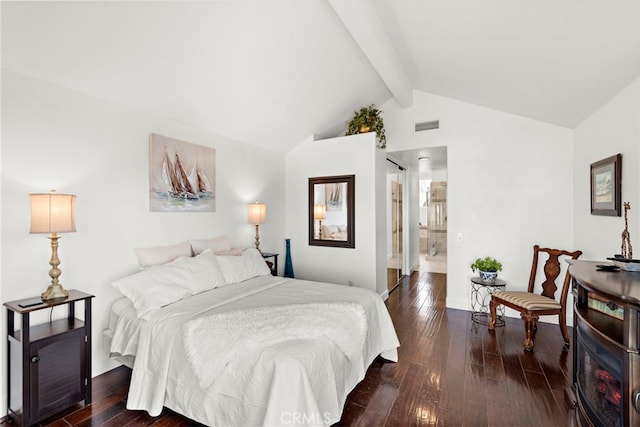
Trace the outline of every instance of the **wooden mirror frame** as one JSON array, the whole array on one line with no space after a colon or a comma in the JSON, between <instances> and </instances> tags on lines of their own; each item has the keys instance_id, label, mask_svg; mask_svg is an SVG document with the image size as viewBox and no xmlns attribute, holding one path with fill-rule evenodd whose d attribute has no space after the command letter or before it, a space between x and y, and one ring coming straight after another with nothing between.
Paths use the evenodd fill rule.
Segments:
<instances>
[{"instance_id":1,"label":"wooden mirror frame","mask_svg":"<svg viewBox=\"0 0 640 427\"><path fill-rule=\"evenodd\" d=\"M309 179L308 201L309 235L309 245L348 248L355 248L355 175L344 175L342 176L314 177ZM341 184L342 182L347 184L345 199L346 208L347 212L346 217L346 228L347 236L345 240L322 239L316 236L314 211L315 203L315 186L326 184Z\"/></svg>"}]
</instances>

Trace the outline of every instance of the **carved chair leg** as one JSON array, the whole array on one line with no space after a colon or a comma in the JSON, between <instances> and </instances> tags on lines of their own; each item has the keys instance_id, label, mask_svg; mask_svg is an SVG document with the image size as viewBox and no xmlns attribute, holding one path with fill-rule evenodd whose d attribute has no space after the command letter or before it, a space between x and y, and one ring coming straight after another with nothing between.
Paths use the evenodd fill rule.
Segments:
<instances>
[{"instance_id":1,"label":"carved chair leg","mask_svg":"<svg viewBox=\"0 0 640 427\"><path fill-rule=\"evenodd\" d=\"M488 329L491 330L495 330L495 326L497 317L497 304L492 298L490 301L490 320L488 324Z\"/></svg>"},{"instance_id":2,"label":"carved chair leg","mask_svg":"<svg viewBox=\"0 0 640 427\"><path fill-rule=\"evenodd\" d=\"M525 313L521 313L521 318L523 319L525 330L525 334L524 349L527 351L532 351L534 347L534 343L537 327L538 315L532 315Z\"/></svg>"},{"instance_id":3,"label":"carved chair leg","mask_svg":"<svg viewBox=\"0 0 640 427\"><path fill-rule=\"evenodd\" d=\"M569 347L570 343L569 336L566 324L566 313L562 312L560 315L559 324L563 338L565 343L565 347Z\"/></svg>"}]
</instances>

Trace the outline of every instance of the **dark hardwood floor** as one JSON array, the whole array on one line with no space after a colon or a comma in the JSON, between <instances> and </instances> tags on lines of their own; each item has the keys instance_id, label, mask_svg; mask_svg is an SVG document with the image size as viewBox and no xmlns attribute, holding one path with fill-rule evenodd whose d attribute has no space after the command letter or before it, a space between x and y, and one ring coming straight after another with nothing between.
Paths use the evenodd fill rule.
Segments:
<instances>
[{"instance_id":1,"label":"dark hardwood floor","mask_svg":"<svg viewBox=\"0 0 640 427\"><path fill-rule=\"evenodd\" d=\"M472 322L468 311L445 309L446 275L415 272L403 281L391 294L387 303L402 345L399 351L399 363L390 363L378 358L369 369L366 377L349 395L339 426L419 426L423 425L514 426L566 426L572 411L564 397L564 389L571 381L571 350L563 349L563 341L557 325L540 323L535 350L531 353L523 351L524 330L520 319L506 319L506 326L491 334L486 327ZM96 377L93 382L93 403L85 408L79 405L41 424L52 426L197 426L201 425L166 409L160 417L151 417L142 411L127 411L125 407L130 371L122 367Z\"/></svg>"},{"instance_id":2,"label":"dark hardwood floor","mask_svg":"<svg viewBox=\"0 0 640 427\"><path fill-rule=\"evenodd\" d=\"M495 333L489 332L486 327L472 322L470 312L445 308L446 274L415 273L392 292L387 303L401 342L398 364L377 359L369 369L366 377L349 396L340 425L349 426L418 426L426 425L483 426L567 426L572 410L564 398L565 387L571 383L571 349L565 349L559 326L540 322L534 352L523 352L524 330L521 319L506 318L506 327L496 328Z\"/></svg>"}]
</instances>

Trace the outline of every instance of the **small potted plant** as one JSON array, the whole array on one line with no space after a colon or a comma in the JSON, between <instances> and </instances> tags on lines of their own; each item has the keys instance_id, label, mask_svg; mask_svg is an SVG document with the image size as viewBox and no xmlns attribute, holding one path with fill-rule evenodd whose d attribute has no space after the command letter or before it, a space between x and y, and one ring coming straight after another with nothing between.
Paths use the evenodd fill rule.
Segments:
<instances>
[{"instance_id":1,"label":"small potted plant","mask_svg":"<svg viewBox=\"0 0 640 427\"><path fill-rule=\"evenodd\" d=\"M348 123L348 128L344 135L350 135L375 131L378 139L379 140L378 147L382 149L386 148L386 139L384 125L382 117L382 111L372 104L367 107L363 107L358 111L354 111L354 116Z\"/></svg>"},{"instance_id":2,"label":"small potted plant","mask_svg":"<svg viewBox=\"0 0 640 427\"><path fill-rule=\"evenodd\" d=\"M488 283L494 283L497 277L498 271L502 271L502 264L494 258L488 257L483 258L478 258L471 264L471 268L474 273L477 269L480 275L480 279Z\"/></svg>"}]
</instances>

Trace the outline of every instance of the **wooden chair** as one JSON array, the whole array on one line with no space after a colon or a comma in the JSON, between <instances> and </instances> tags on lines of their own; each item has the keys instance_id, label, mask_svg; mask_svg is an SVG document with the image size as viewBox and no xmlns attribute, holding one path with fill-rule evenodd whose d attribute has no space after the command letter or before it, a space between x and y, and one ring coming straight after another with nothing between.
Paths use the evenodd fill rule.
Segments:
<instances>
[{"instance_id":1,"label":"wooden chair","mask_svg":"<svg viewBox=\"0 0 640 427\"><path fill-rule=\"evenodd\" d=\"M490 330L494 330L497 316L496 311L497 306L501 304L520 312L523 320L526 333L524 344L524 349L528 351L533 350L539 315L559 315L559 324L566 346L569 346L569 337L566 324L566 303L571 280L568 269L565 273L559 300L556 300L555 294L557 289L556 280L561 272L561 263L563 259L576 259L583 253L579 251L570 252L563 250L544 248L534 245L533 261L527 291L498 291L493 294L490 303L490 310L491 318L488 326ZM548 254L548 258L545 263L543 268L545 279L542 285L542 295L533 292L536 281L536 274L538 270L538 260L540 252Z\"/></svg>"}]
</instances>

